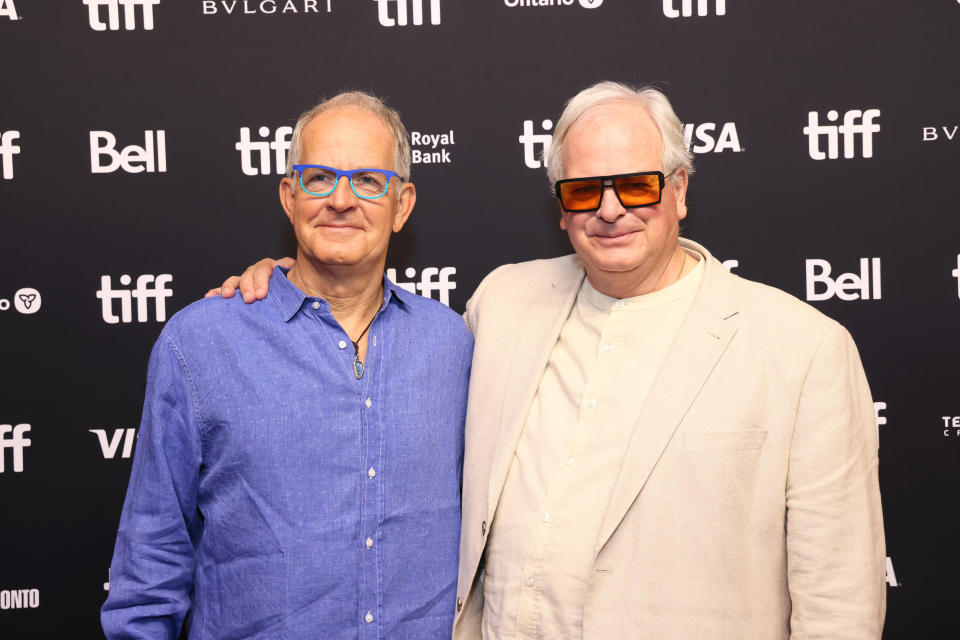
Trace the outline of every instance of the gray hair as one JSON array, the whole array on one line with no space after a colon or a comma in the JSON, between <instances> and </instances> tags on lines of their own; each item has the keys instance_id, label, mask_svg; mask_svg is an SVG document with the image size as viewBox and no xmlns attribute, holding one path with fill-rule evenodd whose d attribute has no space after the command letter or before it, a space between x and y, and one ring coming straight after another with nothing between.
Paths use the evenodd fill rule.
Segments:
<instances>
[{"instance_id":1,"label":"gray hair","mask_svg":"<svg viewBox=\"0 0 960 640\"><path fill-rule=\"evenodd\" d=\"M390 131L394 145L394 169L403 181L410 181L411 152L408 133L397 111L387 106L380 98L364 92L356 91L340 92L332 98L322 100L312 108L301 114L294 128L287 158L286 173L294 182L295 188L299 186L293 166L300 163L302 152L302 131L319 114L340 108L354 108L366 111L378 117Z\"/></svg>"},{"instance_id":2,"label":"gray hair","mask_svg":"<svg viewBox=\"0 0 960 640\"><path fill-rule=\"evenodd\" d=\"M692 155L687 148L683 128L668 99L662 92L649 86L634 87L611 81L601 81L581 91L568 101L555 129L551 145L545 156L548 178L552 185L563 176L562 153L565 140L571 127L590 110L601 105L616 102L636 103L643 107L651 117L661 134L664 174L668 175L679 169L684 169L689 174L693 173Z\"/></svg>"}]
</instances>

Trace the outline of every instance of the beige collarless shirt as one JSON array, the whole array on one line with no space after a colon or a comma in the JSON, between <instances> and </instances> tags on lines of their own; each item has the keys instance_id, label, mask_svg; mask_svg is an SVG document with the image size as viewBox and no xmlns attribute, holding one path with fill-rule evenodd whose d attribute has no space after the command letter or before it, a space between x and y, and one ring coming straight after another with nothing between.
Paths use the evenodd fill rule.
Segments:
<instances>
[{"instance_id":1,"label":"beige collarless shirt","mask_svg":"<svg viewBox=\"0 0 960 640\"><path fill-rule=\"evenodd\" d=\"M671 286L646 295L618 300L600 293L585 279L551 356L534 399L505 482L487 546L484 585L483 639L488 640L523 638L582 638L583 602L592 571L599 529L636 419L659 370L702 281L705 259L689 252L687 259L700 258L695 268Z\"/></svg>"}]
</instances>

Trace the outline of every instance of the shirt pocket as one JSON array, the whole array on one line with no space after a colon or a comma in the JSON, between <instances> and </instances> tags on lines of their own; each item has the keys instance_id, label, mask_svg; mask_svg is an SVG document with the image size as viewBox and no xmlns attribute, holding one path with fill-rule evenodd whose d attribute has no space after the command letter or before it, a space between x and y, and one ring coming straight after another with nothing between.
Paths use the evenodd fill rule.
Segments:
<instances>
[{"instance_id":1,"label":"shirt pocket","mask_svg":"<svg viewBox=\"0 0 960 640\"><path fill-rule=\"evenodd\" d=\"M683 451L689 453L714 453L744 451L753 451L761 449L766 438L767 431L754 429L750 430L715 432L685 432L683 440Z\"/></svg>"}]
</instances>

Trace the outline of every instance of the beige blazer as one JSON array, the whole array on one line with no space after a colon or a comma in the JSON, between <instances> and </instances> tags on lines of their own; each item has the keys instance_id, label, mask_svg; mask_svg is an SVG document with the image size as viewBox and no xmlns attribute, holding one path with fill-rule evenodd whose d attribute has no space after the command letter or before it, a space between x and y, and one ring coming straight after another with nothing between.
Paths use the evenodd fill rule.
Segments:
<instances>
[{"instance_id":1,"label":"beige blazer","mask_svg":"<svg viewBox=\"0 0 960 640\"><path fill-rule=\"evenodd\" d=\"M877 471L877 434L872 401L856 347L844 327L782 291L732 275L700 245L682 239L683 245L708 256L703 283L644 405L630 406L636 425L611 494L596 496L608 504L596 543L594 569L583 603L583 639L743 640L880 638L885 610L885 554ZM462 528L455 640L481 638L483 554L490 528L495 526L498 501L529 409L550 355L585 274L578 256L501 266L483 281L467 305L466 319L476 338L466 428Z\"/></svg>"}]
</instances>

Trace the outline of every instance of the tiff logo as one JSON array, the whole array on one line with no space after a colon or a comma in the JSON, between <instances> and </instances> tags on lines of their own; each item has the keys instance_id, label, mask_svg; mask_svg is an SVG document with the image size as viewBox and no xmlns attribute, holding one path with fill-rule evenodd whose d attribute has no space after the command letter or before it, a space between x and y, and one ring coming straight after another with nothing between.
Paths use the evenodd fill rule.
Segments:
<instances>
[{"instance_id":1,"label":"tiff logo","mask_svg":"<svg viewBox=\"0 0 960 640\"><path fill-rule=\"evenodd\" d=\"M130 458L137 435L137 430L134 428L121 429L114 429L113 432L108 438L107 430L103 429L90 429L89 432L97 435L102 452L105 459L114 459L117 453L121 443L123 443L121 458Z\"/></svg>"},{"instance_id":2,"label":"tiff logo","mask_svg":"<svg viewBox=\"0 0 960 640\"><path fill-rule=\"evenodd\" d=\"M144 146L131 145L116 151L117 139L110 131L89 131L91 173L111 173L121 169L126 173L155 172L166 172L165 130L144 130ZM101 162L105 157L107 162Z\"/></svg>"},{"instance_id":3,"label":"tiff logo","mask_svg":"<svg viewBox=\"0 0 960 640\"><path fill-rule=\"evenodd\" d=\"M0 16L5 16L11 20L19 20L20 18L17 13L14 0L0 0Z\"/></svg>"},{"instance_id":4,"label":"tiff logo","mask_svg":"<svg viewBox=\"0 0 960 640\"><path fill-rule=\"evenodd\" d=\"M154 30L153 7L160 4L160 0L83 0L83 4L88 7L89 23L90 28L96 31L116 31L120 29L120 9L123 8L124 30L133 30L137 29L136 20L136 6L141 7L144 30ZM103 22L101 8L106 7L107 23Z\"/></svg>"},{"instance_id":5,"label":"tiff logo","mask_svg":"<svg viewBox=\"0 0 960 640\"><path fill-rule=\"evenodd\" d=\"M523 145L524 153L524 162L527 167L533 169L537 169L547 165L546 155L550 148L552 141L552 135L548 133L534 133L534 124L532 120L525 120L523 124L523 134L518 137L518 141ZM553 127L553 122L549 119L544 119L541 124L543 131L550 131ZM538 159L537 146L541 146L539 156L542 160Z\"/></svg>"},{"instance_id":6,"label":"tiff logo","mask_svg":"<svg viewBox=\"0 0 960 640\"><path fill-rule=\"evenodd\" d=\"M863 159L873 157L873 134L880 131L880 124L874 121L880 116L880 109L868 109L864 111L856 109L845 112L842 125L820 125L818 112L812 110L808 114L808 124L803 129L803 133L808 136L808 153L813 160L838 159L839 136L843 136L844 158L855 158L855 137L859 135L861 139ZM829 110L826 118L830 122L836 122L840 116L836 110ZM827 153L823 152L820 145L821 136L827 136Z\"/></svg>"},{"instance_id":7,"label":"tiff logo","mask_svg":"<svg viewBox=\"0 0 960 640\"><path fill-rule=\"evenodd\" d=\"M19 424L15 426L4 424L0 426L0 473L5 472L6 450L8 448L12 449L12 462L13 472L18 473L23 471L24 465L24 449L31 445L31 440L23 435L31 430L31 425L27 424Z\"/></svg>"},{"instance_id":8,"label":"tiff logo","mask_svg":"<svg viewBox=\"0 0 960 640\"><path fill-rule=\"evenodd\" d=\"M422 25L425 0L374 0L378 6L378 19L380 24L385 27L404 26L408 25L408 16L407 5L409 1L411 5L412 25ZM441 24L440 0L429 0L430 24L435 25ZM396 11L395 18L390 15L390 4L396 4Z\"/></svg>"},{"instance_id":9,"label":"tiff logo","mask_svg":"<svg viewBox=\"0 0 960 640\"><path fill-rule=\"evenodd\" d=\"M13 144L14 140L20 139L20 132L11 130L10 131L0 132L0 163L2 163L2 175L3 179L8 180L13 179L14 175L13 168L13 155L19 154L22 149L18 146Z\"/></svg>"},{"instance_id":10,"label":"tiff logo","mask_svg":"<svg viewBox=\"0 0 960 640\"><path fill-rule=\"evenodd\" d=\"M693 15L693 0L681 0L679 10L676 8L677 0L663 0L663 11L665 16L669 18L685 17L689 17ZM697 0L697 16L705 16L709 14L709 0ZM717 16L725 15L726 11L725 0L714 0L715 8L715 12Z\"/></svg>"},{"instance_id":11,"label":"tiff logo","mask_svg":"<svg viewBox=\"0 0 960 640\"><path fill-rule=\"evenodd\" d=\"M289 126L282 126L275 129L273 140L251 141L249 127L240 127L240 139L235 145L235 149L241 152L241 167L244 174L250 176L270 174L270 151L274 151L274 172L278 174L284 173L286 167L287 155L293 128ZM261 138L268 138L270 134L270 127L262 126L258 128L258 133ZM258 164L253 166L254 151L258 153Z\"/></svg>"},{"instance_id":12,"label":"tiff logo","mask_svg":"<svg viewBox=\"0 0 960 640\"><path fill-rule=\"evenodd\" d=\"M419 293L422 297L433 298L433 292L437 292L439 301L443 304L449 306L449 292L456 288L456 283L449 278L456 274L456 267L446 267L440 268L428 267L421 270L419 282L401 282L397 280L397 270L393 268L386 269L387 277L398 286L412 293ZM404 270L404 274L407 278L415 279L417 274L416 269L409 267ZM437 280L432 279L436 276Z\"/></svg>"},{"instance_id":13,"label":"tiff logo","mask_svg":"<svg viewBox=\"0 0 960 640\"><path fill-rule=\"evenodd\" d=\"M137 322L144 323L149 321L148 302L152 298L155 302L155 320L161 322L166 321L165 298L173 296L172 290L166 288L167 283L172 282L172 274L161 274L157 276L145 274L137 278L136 288L131 291L126 289L113 290L111 276L107 275L101 276L101 287L96 293L96 297L102 300L102 316L105 323L114 324L119 322L128 323L132 322L132 298L137 300ZM125 286L131 285L131 277L125 274L120 276L120 283ZM120 299L121 305L119 317L115 314L113 300Z\"/></svg>"},{"instance_id":14,"label":"tiff logo","mask_svg":"<svg viewBox=\"0 0 960 640\"><path fill-rule=\"evenodd\" d=\"M826 300L834 296L846 301L859 300L881 300L881 260L877 256L871 259L865 258L860 258L860 274L848 273L840 274L836 279L830 278L831 265L827 260L819 259L806 259L806 301L819 301ZM823 292L817 292L817 283L821 283L825 286Z\"/></svg>"}]
</instances>

